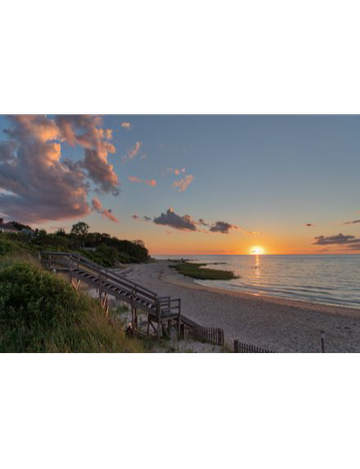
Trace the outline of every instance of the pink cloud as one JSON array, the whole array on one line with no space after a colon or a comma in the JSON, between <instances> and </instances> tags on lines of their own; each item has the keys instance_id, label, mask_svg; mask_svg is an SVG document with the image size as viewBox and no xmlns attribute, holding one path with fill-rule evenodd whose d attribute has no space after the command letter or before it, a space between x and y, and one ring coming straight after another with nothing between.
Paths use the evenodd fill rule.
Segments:
<instances>
[{"instance_id":1,"label":"pink cloud","mask_svg":"<svg viewBox=\"0 0 360 469\"><path fill-rule=\"evenodd\" d=\"M133 176L128 176L128 178L127 178L130 182L137 183L143 183L152 187L155 187L157 184L156 180L153 179L143 180L137 177Z\"/></svg>"},{"instance_id":2,"label":"pink cloud","mask_svg":"<svg viewBox=\"0 0 360 469\"><path fill-rule=\"evenodd\" d=\"M130 182L139 183L143 182L142 180L137 177L133 176L128 176L128 178L127 178Z\"/></svg>"},{"instance_id":3,"label":"pink cloud","mask_svg":"<svg viewBox=\"0 0 360 469\"><path fill-rule=\"evenodd\" d=\"M8 139L0 143L0 186L4 191L1 196L1 209L6 215L28 223L40 223L50 220L64 220L84 217L91 212L87 199L91 182L96 186L96 190L107 193L112 192L115 196L119 191L119 182L113 167L107 160L108 153L115 153L115 148L111 142L112 131L102 127L102 118L97 116L57 116L53 118L40 115L22 115L18 116L9 116L10 125L4 132ZM75 162L62 156L62 146L64 142L72 146L79 145L84 149L84 157Z\"/></svg>"},{"instance_id":4,"label":"pink cloud","mask_svg":"<svg viewBox=\"0 0 360 469\"><path fill-rule=\"evenodd\" d=\"M130 130L132 125L130 122L122 122L121 125L121 127L126 128L124 129Z\"/></svg>"},{"instance_id":5,"label":"pink cloud","mask_svg":"<svg viewBox=\"0 0 360 469\"><path fill-rule=\"evenodd\" d=\"M103 207L99 199L95 197L92 200L92 209L99 213L105 218L107 218L112 221L116 223L120 222L119 221L113 214L111 209L103 209Z\"/></svg>"},{"instance_id":6,"label":"pink cloud","mask_svg":"<svg viewBox=\"0 0 360 469\"><path fill-rule=\"evenodd\" d=\"M174 168L168 168L164 171L171 173L172 173L178 176L179 175L186 172L186 168L176 169L178 168L172 169Z\"/></svg>"},{"instance_id":7,"label":"pink cloud","mask_svg":"<svg viewBox=\"0 0 360 469\"><path fill-rule=\"evenodd\" d=\"M108 163L108 153L116 153L116 148L110 141L112 138L112 130L101 127L102 125L102 120L100 116L73 115L65 116L61 115L56 117L56 122L60 131L61 136L64 141L73 146L77 144L83 147L85 158L79 165L87 171L88 175L99 188L103 192L111 192L116 196L119 192L119 181L112 165Z\"/></svg>"},{"instance_id":8,"label":"pink cloud","mask_svg":"<svg viewBox=\"0 0 360 469\"><path fill-rule=\"evenodd\" d=\"M127 153L125 157L123 157L122 162L124 163L130 160L134 159L141 149L142 143L141 141L137 141L134 146L127 150Z\"/></svg>"},{"instance_id":9,"label":"pink cloud","mask_svg":"<svg viewBox=\"0 0 360 469\"><path fill-rule=\"evenodd\" d=\"M192 175L188 175L178 181L175 181L172 185L172 187L178 189L179 192L184 192L187 188L192 182L194 180L194 176Z\"/></svg>"}]
</instances>

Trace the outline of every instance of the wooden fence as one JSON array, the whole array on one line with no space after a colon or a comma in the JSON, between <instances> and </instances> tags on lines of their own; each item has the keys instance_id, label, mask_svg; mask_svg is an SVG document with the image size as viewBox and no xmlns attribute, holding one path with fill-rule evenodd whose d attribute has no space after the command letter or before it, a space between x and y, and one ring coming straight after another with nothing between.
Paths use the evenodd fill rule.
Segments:
<instances>
[{"instance_id":1,"label":"wooden fence","mask_svg":"<svg viewBox=\"0 0 360 469\"><path fill-rule=\"evenodd\" d=\"M207 327L201 327L201 326L197 328L193 328L189 329L188 333L188 337L200 341L222 346L224 343L224 333L223 329L219 328Z\"/></svg>"},{"instance_id":2,"label":"wooden fence","mask_svg":"<svg viewBox=\"0 0 360 469\"><path fill-rule=\"evenodd\" d=\"M209 327L205 327L201 326L187 318L182 315L181 319L180 334L180 339L184 339L187 338L200 341L222 346L224 345L224 333L223 329L219 328Z\"/></svg>"},{"instance_id":3,"label":"wooden fence","mask_svg":"<svg viewBox=\"0 0 360 469\"><path fill-rule=\"evenodd\" d=\"M252 345L243 343L238 341L239 340L234 340L234 353L275 353L271 350L269 350Z\"/></svg>"}]
</instances>

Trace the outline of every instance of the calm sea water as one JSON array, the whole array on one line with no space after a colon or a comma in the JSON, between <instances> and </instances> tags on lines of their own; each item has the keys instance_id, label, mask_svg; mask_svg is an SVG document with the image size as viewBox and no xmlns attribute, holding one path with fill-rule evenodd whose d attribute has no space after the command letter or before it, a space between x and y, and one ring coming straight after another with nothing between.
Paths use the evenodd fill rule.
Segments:
<instances>
[{"instance_id":1,"label":"calm sea water","mask_svg":"<svg viewBox=\"0 0 360 469\"><path fill-rule=\"evenodd\" d=\"M263 295L328 304L360 308L360 255L349 255L337 256L333 255L275 256L268 255L258 256L236 255L232 256L171 256L172 259L183 257L195 261L210 263L209 268L234 271L240 278L229 281L196 281L207 286L251 293L255 295ZM158 258L166 259L170 256L157 256Z\"/></svg>"}]
</instances>

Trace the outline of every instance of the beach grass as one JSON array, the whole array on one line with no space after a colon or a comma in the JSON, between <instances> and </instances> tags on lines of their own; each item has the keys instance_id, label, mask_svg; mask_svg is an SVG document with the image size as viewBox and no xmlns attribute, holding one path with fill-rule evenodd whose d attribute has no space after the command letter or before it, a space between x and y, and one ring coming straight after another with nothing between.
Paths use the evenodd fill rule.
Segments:
<instances>
[{"instance_id":1,"label":"beach grass","mask_svg":"<svg viewBox=\"0 0 360 469\"><path fill-rule=\"evenodd\" d=\"M174 268L181 274L195 279L204 280L230 280L238 278L232 271L212 269L206 267L206 263L178 262L174 265L169 266Z\"/></svg>"},{"instance_id":2,"label":"beach grass","mask_svg":"<svg viewBox=\"0 0 360 469\"><path fill-rule=\"evenodd\" d=\"M72 352L88 353L95 352L143 352L144 348L139 340L127 338L120 325L108 323L98 300L91 298L84 293L75 291L66 281L32 263L6 258L0 264L0 353L43 352L59 352L63 353Z\"/></svg>"}]
</instances>

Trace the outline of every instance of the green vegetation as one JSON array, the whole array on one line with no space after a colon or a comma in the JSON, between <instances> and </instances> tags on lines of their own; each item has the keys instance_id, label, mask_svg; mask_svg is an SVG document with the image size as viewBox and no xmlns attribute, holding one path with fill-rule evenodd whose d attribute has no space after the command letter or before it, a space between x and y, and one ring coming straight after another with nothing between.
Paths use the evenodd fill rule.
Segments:
<instances>
[{"instance_id":1,"label":"green vegetation","mask_svg":"<svg viewBox=\"0 0 360 469\"><path fill-rule=\"evenodd\" d=\"M28 230L27 232L11 233L0 233L0 256L26 253L35 254L40 251L53 251L78 252L89 259L105 267L110 268L118 266L121 263L137 263L150 261L149 253L144 244L141 240L130 241L126 240L121 240L106 233L93 233L89 232L89 226L83 222L76 223L68 234L61 228L54 233L47 233L44 229L34 231L32 236L28 232L30 227L14 222L10 223L19 230L24 228Z\"/></svg>"},{"instance_id":2,"label":"green vegetation","mask_svg":"<svg viewBox=\"0 0 360 469\"><path fill-rule=\"evenodd\" d=\"M1 258L0 263L0 352L143 352L143 346L139 340L126 338L120 324L109 324L106 318L98 300L92 299L80 292L76 293L68 283L54 274L43 270L33 262L17 261L11 258Z\"/></svg>"},{"instance_id":3,"label":"green vegetation","mask_svg":"<svg viewBox=\"0 0 360 469\"><path fill-rule=\"evenodd\" d=\"M55 251L78 252L105 267L116 267L121 262L145 262L150 259L148 251L141 241L120 240L107 234L90 233L88 225L82 222L75 225L68 235L62 228L50 235L44 230L31 231L29 227L15 222L11 224L18 230L26 229L26 232L10 233L0 233L0 352L144 352L152 344L126 337L118 313L110 313L110 324L105 317L99 301L73 289L68 282L58 277L51 272L47 272L38 265L37 256L38 251Z\"/></svg>"},{"instance_id":4,"label":"green vegetation","mask_svg":"<svg viewBox=\"0 0 360 469\"><path fill-rule=\"evenodd\" d=\"M221 270L217 270L208 268L203 268L208 264L203 263L177 262L175 265L171 265L171 267L176 269L179 273L184 275L195 279L206 280L229 280L237 278L232 271Z\"/></svg>"}]
</instances>

